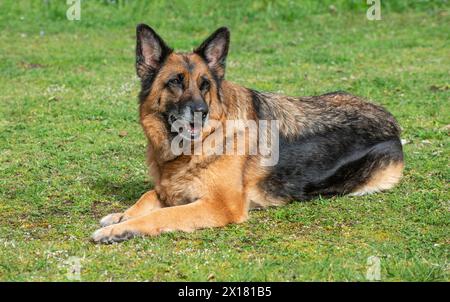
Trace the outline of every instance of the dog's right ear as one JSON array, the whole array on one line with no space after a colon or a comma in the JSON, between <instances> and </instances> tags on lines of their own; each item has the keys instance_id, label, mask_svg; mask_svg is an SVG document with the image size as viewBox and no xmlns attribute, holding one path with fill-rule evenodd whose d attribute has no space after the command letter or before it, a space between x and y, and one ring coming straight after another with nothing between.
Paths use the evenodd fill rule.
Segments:
<instances>
[{"instance_id":1,"label":"dog's right ear","mask_svg":"<svg viewBox=\"0 0 450 302\"><path fill-rule=\"evenodd\" d=\"M136 71L138 76L142 79L154 76L161 66L169 54L173 51L152 28L145 24L139 24L136 29Z\"/></svg>"}]
</instances>

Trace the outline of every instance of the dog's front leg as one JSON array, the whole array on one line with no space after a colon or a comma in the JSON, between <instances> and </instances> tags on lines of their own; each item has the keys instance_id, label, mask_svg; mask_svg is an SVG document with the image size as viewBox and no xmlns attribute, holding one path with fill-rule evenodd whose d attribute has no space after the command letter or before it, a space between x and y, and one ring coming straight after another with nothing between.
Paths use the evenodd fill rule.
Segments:
<instances>
[{"instance_id":1,"label":"dog's front leg","mask_svg":"<svg viewBox=\"0 0 450 302\"><path fill-rule=\"evenodd\" d=\"M114 224L116 224L129 219L133 217L144 215L148 213L157 209L161 208L161 204L159 200L155 190L147 192L132 206L123 213L113 213L108 215L104 217L100 220L100 226L105 227Z\"/></svg>"},{"instance_id":2,"label":"dog's front leg","mask_svg":"<svg viewBox=\"0 0 450 302\"><path fill-rule=\"evenodd\" d=\"M174 231L181 231L190 232L200 228L219 227L231 223L238 223L247 220L247 210L242 199L240 200L233 200L232 204L218 200L201 199L190 204L160 209L140 217L132 218L126 221L97 230L92 237L93 241L97 243L111 243L126 240L132 237L148 235L154 236L163 232Z\"/></svg>"}]
</instances>

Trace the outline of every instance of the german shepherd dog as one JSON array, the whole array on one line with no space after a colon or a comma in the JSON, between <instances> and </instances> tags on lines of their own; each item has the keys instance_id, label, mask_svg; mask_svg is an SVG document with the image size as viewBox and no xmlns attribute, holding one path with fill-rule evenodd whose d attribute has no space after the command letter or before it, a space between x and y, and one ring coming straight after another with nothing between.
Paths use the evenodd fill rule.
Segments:
<instances>
[{"instance_id":1,"label":"german shepherd dog","mask_svg":"<svg viewBox=\"0 0 450 302\"><path fill-rule=\"evenodd\" d=\"M335 92L317 96L301 97L291 97L273 93L260 92L240 86L225 80L225 64L229 48L230 32L224 27L218 29L191 53L178 53L173 51L151 27L141 23L137 28L136 65L137 74L141 81L139 112L141 125L148 140L148 162L151 176L154 182L154 189L146 193L131 207L124 212L111 214L100 220L101 227L92 236L94 242L111 243L126 240L134 236L155 235L171 231L182 231L189 232L203 228L220 227L232 223L241 223L247 220L249 209L281 205L294 201L309 200L318 196L361 195L390 189L399 182L403 169L403 157L399 126L393 116L381 107L344 92ZM173 125L177 119L187 123L190 135L201 134L200 142L215 134L226 136L220 128L227 120L262 121L278 121L279 145L278 162L273 165L261 165L261 155L245 153L232 155L208 154L174 154L172 144L179 131L173 131ZM210 120L219 121L219 127L211 128L206 127ZM194 116L201 116L201 125L194 123Z\"/></svg>"}]
</instances>

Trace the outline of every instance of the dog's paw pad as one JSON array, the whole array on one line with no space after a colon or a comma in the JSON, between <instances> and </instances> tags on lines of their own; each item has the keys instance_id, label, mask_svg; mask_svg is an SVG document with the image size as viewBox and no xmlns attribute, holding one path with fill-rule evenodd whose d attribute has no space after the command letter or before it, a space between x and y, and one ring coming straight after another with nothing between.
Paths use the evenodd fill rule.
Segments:
<instances>
[{"instance_id":1,"label":"dog's paw pad","mask_svg":"<svg viewBox=\"0 0 450 302\"><path fill-rule=\"evenodd\" d=\"M105 227L111 225L119 223L123 220L123 213L114 213L106 216L101 219L100 222L101 227Z\"/></svg>"},{"instance_id":2,"label":"dog's paw pad","mask_svg":"<svg viewBox=\"0 0 450 302\"><path fill-rule=\"evenodd\" d=\"M99 229L92 234L92 239L94 243L111 244L111 243L124 241L132 238L136 236L138 234L137 233L130 231L123 231L119 232L114 230L114 228L108 227L104 228Z\"/></svg>"}]
</instances>

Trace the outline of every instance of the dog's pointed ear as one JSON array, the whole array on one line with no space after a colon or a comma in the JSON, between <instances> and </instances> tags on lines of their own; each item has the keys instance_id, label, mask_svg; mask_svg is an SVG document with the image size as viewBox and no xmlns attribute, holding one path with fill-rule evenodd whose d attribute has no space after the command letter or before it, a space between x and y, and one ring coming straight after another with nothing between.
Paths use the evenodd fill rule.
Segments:
<instances>
[{"instance_id":1,"label":"dog's pointed ear","mask_svg":"<svg viewBox=\"0 0 450 302\"><path fill-rule=\"evenodd\" d=\"M168 55L173 51L152 28L145 24L139 24L136 29L136 71L138 76L142 79L153 76L161 66Z\"/></svg>"},{"instance_id":2,"label":"dog's pointed ear","mask_svg":"<svg viewBox=\"0 0 450 302\"><path fill-rule=\"evenodd\" d=\"M228 53L230 38L230 33L229 29L225 27L222 27L218 29L202 43L199 47L194 50L194 53L198 54L205 60L212 71L222 80L225 74L225 70L226 58Z\"/></svg>"}]
</instances>

